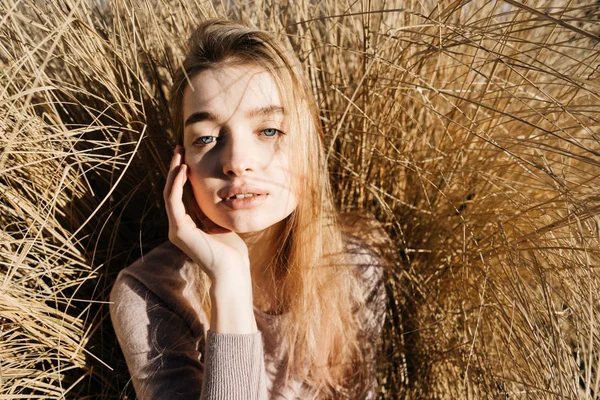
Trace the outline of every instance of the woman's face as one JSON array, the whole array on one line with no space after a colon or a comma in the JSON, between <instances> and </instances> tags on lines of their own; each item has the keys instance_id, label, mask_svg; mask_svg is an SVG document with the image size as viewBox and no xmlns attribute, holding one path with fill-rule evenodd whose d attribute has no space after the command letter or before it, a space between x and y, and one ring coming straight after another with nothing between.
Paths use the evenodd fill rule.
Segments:
<instances>
[{"instance_id":1,"label":"woman's face","mask_svg":"<svg viewBox=\"0 0 600 400\"><path fill-rule=\"evenodd\" d=\"M238 233L255 232L263 230L281 221L292 213L297 206L296 179L290 169L287 111L283 107L277 86L269 72L256 66L225 66L207 70L191 77L191 87L184 89L183 108L185 162L189 168L188 176L196 200L203 213L217 225Z\"/></svg>"}]
</instances>

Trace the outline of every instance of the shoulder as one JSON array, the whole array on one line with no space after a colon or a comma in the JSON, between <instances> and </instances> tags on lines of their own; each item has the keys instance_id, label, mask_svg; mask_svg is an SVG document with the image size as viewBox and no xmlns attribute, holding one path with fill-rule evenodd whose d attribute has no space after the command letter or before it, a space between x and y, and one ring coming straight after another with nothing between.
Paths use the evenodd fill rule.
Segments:
<instances>
[{"instance_id":1,"label":"shoulder","mask_svg":"<svg viewBox=\"0 0 600 400\"><path fill-rule=\"evenodd\" d=\"M148 304L153 303L155 307L167 309L181 316L190 325L198 328L204 323L206 318L203 314L201 286L199 283L201 276L198 266L189 260L185 254L170 242L167 241L146 254L119 273L112 288L110 296L110 311L113 319L123 319L119 317L135 314L140 315L148 312Z\"/></svg>"},{"instance_id":2,"label":"shoulder","mask_svg":"<svg viewBox=\"0 0 600 400\"><path fill-rule=\"evenodd\" d=\"M389 264L389 254L392 248L390 240L381 223L371 216L354 213L345 213L340 215L340 223L346 255L350 262L355 265L360 269L365 269L375 271L381 275Z\"/></svg>"},{"instance_id":3,"label":"shoulder","mask_svg":"<svg viewBox=\"0 0 600 400\"><path fill-rule=\"evenodd\" d=\"M161 287L176 276L181 273L181 270L185 268L186 260L186 255L168 240L142 256L132 264L121 270L117 278L116 283L117 284L126 279L131 278L135 279L150 288L155 286L160 283Z\"/></svg>"},{"instance_id":4,"label":"shoulder","mask_svg":"<svg viewBox=\"0 0 600 400\"><path fill-rule=\"evenodd\" d=\"M386 289L387 270L392 266L389 255L393 248L391 242L382 225L374 217L354 214L342 214L340 220L345 246L346 258L350 265L354 269L357 283L358 301L357 315L363 328L363 333L366 340L373 343L380 335L385 318L388 300Z\"/></svg>"},{"instance_id":5,"label":"shoulder","mask_svg":"<svg viewBox=\"0 0 600 400\"><path fill-rule=\"evenodd\" d=\"M146 292L155 294L160 298L165 297L170 292L176 291L181 284L183 272L186 270L186 262L185 255L175 246L169 242L165 242L144 255L129 266L121 270L113 286L111 293L111 300L118 300L120 295L128 292L130 288L135 288L137 292Z\"/></svg>"},{"instance_id":6,"label":"shoulder","mask_svg":"<svg viewBox=\"0 0 600 400\"><path fill-rule=\"evenodd\" d=\"M385 295L384 285L388 269L391 265L389 255L392 250L391 242L381 223L371 216L354 213L346 213L339 216L344 243L346 260L355 269L358 282L369 303L377 298L379 302L384 301Z\"/></svg>"}]
</instances>

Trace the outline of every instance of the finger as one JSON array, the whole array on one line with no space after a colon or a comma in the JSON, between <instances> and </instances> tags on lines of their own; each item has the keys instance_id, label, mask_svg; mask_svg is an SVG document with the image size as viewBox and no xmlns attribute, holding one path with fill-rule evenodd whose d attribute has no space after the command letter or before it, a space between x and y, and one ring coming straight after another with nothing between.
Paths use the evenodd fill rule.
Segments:
<instances>
[{"instance_id":1,"label":"finger","mask_svg":"<svg viewBox=\"0 0 600 400\"><path fill-rule=\"evenodd\" d=\"M175 178L179 170L179 168L183 162L183 148L179 145L175 147L173 156L170 163L169 170L165 184L165 187L163 192L163 196L166 200L168 195L170 192Z\"/></svg>"},{"instance_id":2,"label":"finger","mask_svg":"<svg viewBox=\"0 0 600 400\"><path fill-rule=\"evenodd\" d=\"M170 215L173 220L172 222L176 224L181 222L187 215L183 200L183 189L187 179L187 165L183 164L179 166L173 180L170 192L167 197L166 202L167 213Z\"/></svg>"}]
</instances>

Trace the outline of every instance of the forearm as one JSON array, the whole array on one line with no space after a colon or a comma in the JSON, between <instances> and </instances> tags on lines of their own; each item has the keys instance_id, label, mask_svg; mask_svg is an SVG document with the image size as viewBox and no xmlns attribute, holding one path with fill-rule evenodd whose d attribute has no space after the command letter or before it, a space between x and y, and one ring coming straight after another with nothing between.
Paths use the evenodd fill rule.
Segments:
<instances>
[{"instance_id":1,"label":"forearm","mask_svg":"<svg viewBox=\"0 0 600 400\"><path fill-rule=\"evenodd\" d=\"M217 333L242 334L254 333L258 331L254 314L252 295L252 287L249 271L248 274L238 274L234 276L221 276L217 279L213 280L210 290L211 302L211 311L210 330Z\"/></svg>"},{"instance_id":2,"label":"forearm","mask_svg":"<svg viewBox=\"0 0 600 400\"><path fill-rule=\"evenodd\" d=\"M201 400L225 399L266 400L267 394L261 334L258 331L253 311L251 279L238 275L233 279L214 279L210 290L210 294L212 303L211 310L210 330L207 334L205 353L206 358L203 389Z\"/></svg>"}]
</instances>

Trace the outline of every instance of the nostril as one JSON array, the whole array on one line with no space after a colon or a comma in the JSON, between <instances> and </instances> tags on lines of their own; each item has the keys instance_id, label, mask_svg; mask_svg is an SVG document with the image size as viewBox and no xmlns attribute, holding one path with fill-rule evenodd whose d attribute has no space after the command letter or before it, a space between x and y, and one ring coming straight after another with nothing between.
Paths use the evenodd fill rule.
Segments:
<instances>
[{"instance_id":1,"label":"nostril","mask_svg":"<svg viewBox=\"0 0 600 400\"><path fill-rule=\"evenodd\" d=\"M239 176L251 171L252 171L252 168L246 163L229 163L229 164L225 166L224 171L225 174L230 177Z\"/></svg>"}]
</instances>

